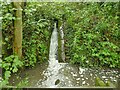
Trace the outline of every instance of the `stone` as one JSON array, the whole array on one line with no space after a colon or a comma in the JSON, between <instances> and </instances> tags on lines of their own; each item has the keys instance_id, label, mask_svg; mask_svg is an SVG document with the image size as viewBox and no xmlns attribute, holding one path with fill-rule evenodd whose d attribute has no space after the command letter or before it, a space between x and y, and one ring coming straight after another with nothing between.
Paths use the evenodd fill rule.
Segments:
<instances>
[{"instance_id":1,"label":"stone","mask_svg":"<svg viewBox=\"0 0 120 90\"><path fill-rule=\"evenodd\" d=\"M58 79L55 81L55 85L58 85L60 82L60 80Z\"/></svg>"}]
</instances>

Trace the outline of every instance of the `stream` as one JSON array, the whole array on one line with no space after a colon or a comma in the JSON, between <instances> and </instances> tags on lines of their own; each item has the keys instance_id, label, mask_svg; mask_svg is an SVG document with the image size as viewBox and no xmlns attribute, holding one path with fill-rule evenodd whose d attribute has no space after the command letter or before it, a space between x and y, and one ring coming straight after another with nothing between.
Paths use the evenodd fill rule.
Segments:
<instances>
[{"instance_id":1,"label":"stream","mask_svg":"<svg viewBox=\"0 0 120 90\"><path fill-rule=\"evenodd\" d=\"M50 45L49 56L49 61L42 64L37 64L34 68L25 70L22 71L17 74L12 75L12 77L10 79L10 84L13 85L17 85L19 82L27 77L28 77L28 79L29 85L25 86L26 87L53 87L51 88L58 87L82 87L80 86L88 87L95 86L95 79L96 77L100 77L104 82L109 81L111 81L116 87L117 83L117 80L120 76L120 71L117 69L99 69L87 68L83 68L79 66L66 63L59 63L58 60L57 56L58 54L58 34L56 26L56 22L54 25L54 29L52 33Z\"/></svg>"}]
</instances>

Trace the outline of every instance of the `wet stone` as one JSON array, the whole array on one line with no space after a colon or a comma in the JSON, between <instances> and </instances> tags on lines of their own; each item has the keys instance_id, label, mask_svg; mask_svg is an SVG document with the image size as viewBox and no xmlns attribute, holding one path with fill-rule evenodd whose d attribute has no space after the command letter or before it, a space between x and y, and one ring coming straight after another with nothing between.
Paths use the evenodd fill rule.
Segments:
<instances>
[{"instance_id":1,"label":"wet stone","mask_svg":"<svg viewBox=\"0 0 120 90\"><path fill-rule=\"evenodd\" d=\"M55 82L55 86L56 85L60 83L60 80L58 78Z\"/></svg>"}]
</instances>

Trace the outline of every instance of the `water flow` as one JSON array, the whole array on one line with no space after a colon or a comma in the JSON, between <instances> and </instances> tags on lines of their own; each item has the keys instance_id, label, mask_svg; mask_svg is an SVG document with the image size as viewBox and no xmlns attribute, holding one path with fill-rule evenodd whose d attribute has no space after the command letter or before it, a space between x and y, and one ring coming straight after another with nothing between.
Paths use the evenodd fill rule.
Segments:
<instances>
[{"instance_id":1,"label":"water flow","mask_svg":"<svg viewBox=\"0 0 120 90\"><path fill-rule=\"evenodd\" d=\"M50 49L49 52L50 50L49 55L49 69L51 69L55 68L56 64L58 64L57 56L58 50L57 52L58 48L58 34L56 26L56 22L54 25L54 29L52 33L50 45Z\"/></svg>"},{"instance_id":2,"label":"water flow","mask_svg":"<svg viewBox=\"0 0 120 90\"><path fill-rule=\"evenodd\" d=\"M46 81L45 79L42 83L42 86L49 87L55 87L55 80L59 78L58 77L59 70L61 67L59 63L58 64L57 56L58 50L57 52L58 48L58 34L56 26L56 22L54 25L54 29L51 36L50 48L49 53L49 62L48 60L49 64L47 70L44 72L43 73L46 77Z\"/></svg>"},{"instance_id":3,"label":"water flow","mask_svg":"<svg viewBox=\"0 0 120 90\"><path fill-rule=\"evenodd\" d=\"M57 33L56 22L54 25L54 29L52 33L50 45L50 49L49 52L50 50L49 55L49 60L51 63L51 61L55 61L57 53L58 43L58 38L57 34L59 33ZM53 59L54 59L55 60L53 60Z\"/></svg>"}]
</instances>

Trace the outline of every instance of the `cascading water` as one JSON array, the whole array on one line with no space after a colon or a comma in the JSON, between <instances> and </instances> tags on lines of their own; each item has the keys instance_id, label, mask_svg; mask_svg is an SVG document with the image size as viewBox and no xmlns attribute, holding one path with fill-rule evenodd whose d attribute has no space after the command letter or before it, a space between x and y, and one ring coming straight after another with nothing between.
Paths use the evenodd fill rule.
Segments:
<instances>
[{"instance_id":1,"label":"cascading water","mask_svg":"<svg viewBox=\"0 0 120 90\"><path fill-rule=\"evenodd\" d=\"M43 72L47 79L48 80L46 80L42 82L42 86L51 87L57 87L55 86L55 82L58 78L59 80L59 76L60 77L58 73L59 73L59 69L63 66L59 64L57 59L57 55L58 51L57 52L58 48L58 34L56 26L56 22L54 25L54 29L51 36L50 48L49 53L49 62L48 60L49 64L47 70L44 72Z\"/></svg>"},{"instance_id":2,"label":"cascading water","mask_svg":"<svg viewBox=\"0 0 120 90\"><path fill-rule=\"evenodd\" d=\"M57 52L58 48L58 34L56 26L56 22L54 25L54 29L52 33L50 45L50 49L49 52L50 50L49 55L49 68L53 68L58 62L57 57L58 50Z\"/></svg>"}]
</instances>

